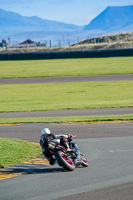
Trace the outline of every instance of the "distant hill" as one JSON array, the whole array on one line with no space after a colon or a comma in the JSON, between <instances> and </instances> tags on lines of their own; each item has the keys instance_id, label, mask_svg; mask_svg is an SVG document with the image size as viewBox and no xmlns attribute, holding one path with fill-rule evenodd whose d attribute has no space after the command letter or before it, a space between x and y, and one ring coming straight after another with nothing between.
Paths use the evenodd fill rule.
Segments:
<instances>
[{"instance_id":1,"label":"distant hill","mask_svg":"<svg viewBox=\"0 0 133 200\"><path fill-rule=\"evenodd\" d=\"M42 19L38 17L35 16L31 17L25 17L13 12L11 12L0 9L0 35L3 36L7 36L16 34L24 32L40 31L51 32L49 31L59 32L57 31L65 32L81 30L84 27L74 25L72 24L68 24L60 22L50 20Z\"/></svg>"},{"instance_id":2,"label":"distant hill","mask_svg":"<svg viewBox=\"0 0 133 200\"><path fill-rule=\"evenodd\" d=\"M53 21L39 18L35 16L29 17L22 16L16 13L11 12L0 9L0 41L3 39L8 40L9 36L11 43L22 42L27 39L30 39L36 41L41 41L48 40L46 41L52 40L52 44L59 44L61 39L63 44L65 45L77 43L78 41L90 38L101 35L112 33L129 32L133 32L133 5L129 6L115 7L108 7L95 18L86 26L77 26L73 24L68 24L61 22Z\"/></svg>"},{"instance_id":3,"label":"distant hill","mask_svg":"<svg viewBox=\"0 0 133 200\"><path fill-rule=\"evenodd\" d=\"M133 31L133 6L124 6L120 7L108 7L101 13L95 18L87 25L85 26L84 31L100 31L105 33L123 31L127 32L128 31Z\"/></svg>"}]
</instances>

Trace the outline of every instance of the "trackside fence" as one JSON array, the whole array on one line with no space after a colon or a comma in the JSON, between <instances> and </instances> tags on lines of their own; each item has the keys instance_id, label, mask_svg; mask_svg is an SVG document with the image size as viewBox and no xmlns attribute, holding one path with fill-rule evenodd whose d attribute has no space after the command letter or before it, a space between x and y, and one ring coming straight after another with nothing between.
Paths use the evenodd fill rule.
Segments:
<instances>
[{"instance_id":1,"label":"trackside fence","mask_svg":"<svg viewBox=\"0 0 133 200\"><path fill-rule=\"evenodd\" d=\"M133 56L133 49L109 49L107 50L93 50L75 51L67 51L49 52L36 52L14 53L0 53L0 60L31 60L48 59L61 59L78 58L94 58L111 57L118 57L129 56Z\"/></svg>"}]
</instances>

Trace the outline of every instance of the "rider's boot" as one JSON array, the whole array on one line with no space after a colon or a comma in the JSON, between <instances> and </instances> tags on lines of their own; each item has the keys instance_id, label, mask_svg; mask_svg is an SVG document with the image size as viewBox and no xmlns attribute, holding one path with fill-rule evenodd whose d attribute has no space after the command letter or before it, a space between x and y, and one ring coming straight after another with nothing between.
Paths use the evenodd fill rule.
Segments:
<instances>
[{"instance_id":1,"label":"rider's boot","mask_svg":"<svg viewBox=\"0 0 133 200\"><path fill-rule=\"evenodd\" d=\"M54 165L56 162L56 160L54 159L52 159L49 161L50 165Z\"/></svg>"},{"instance_id":2,"label":"rider's boot","mask_svg":"<svg viewBox=\"0 0 133 200\"><path fill-rule=\"evenodd\" d=\"M75 167L76 167L80 166L82 164L81 160L76 160L74 161Z\"/></svg>"},{"instance_id":3,"label":"rider's boot","mask_svg":"<svg viewBox=\"0 0 133 200\"><path fill-rule=\"evenodd\" d=\"M50 165L54 165L56 162L55 156L52 156L49 161Z\"/></svg>"}]
</instances>

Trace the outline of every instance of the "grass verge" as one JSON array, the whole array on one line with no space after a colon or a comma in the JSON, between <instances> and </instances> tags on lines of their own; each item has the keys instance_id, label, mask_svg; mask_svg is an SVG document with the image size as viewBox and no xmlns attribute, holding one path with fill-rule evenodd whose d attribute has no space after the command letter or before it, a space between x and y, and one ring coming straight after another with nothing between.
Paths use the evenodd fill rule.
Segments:
<instances>
[{"instance_id":1,"label":"grass verge","mask_svg":"<svg viewBox=\"0 0 133 200\"><path fill-rule=\"evenodd\" d=\"M15 165L19 163L24 163L22 162L27 161L40 155L41 153L41 148L31 143L25 141L17 140L19 139L4 138L0 138L0 167L8 167L12 165Z\"/></svg>"},{"instance_id":2,"label":"grass verge","mask_svg":"<svg viewBox=\"0 0 133 200\"><path fill-rule=\"evenodd\" d=\"M93 82L71 83L58 83L54 84L50 83L46 84L26 84L4 85L0 85L0 112L31 111L55 110L83 109L96 108L100 108L123 107L129 107L133 106L133 81L110 81L106 82Z\"/></svg>"},{"instance_id":3,"label":"grass verge","mask_svg":"<svg viewBox=\"0 0 133 200\"><path fill-rule=\"evenodd\" d=\"M0 78L13 78L32 77L39 77L70 76L83 76L91 75L112 74L124 74L133 73L133 57L113 57L109 58L96 58L74 59L60 59L44 60L12 61L0 61Z\"/></svg>"},{"instance_id":4,"label":"grass verge","mask_svg":"<svg viewBox=\"0 0 133 200\"><path fill-rule=\"evenodd\" d=\"M126 121L133 120L133 114L126 114L124 115L111 115L91 116L81 116L63 117L45 117L21 118L1 118L0 120L0 124L12 124L29 123L63 123L80 122L88 122L86 123L92 122L113 121Z\"/></svg>"}]
</instances>

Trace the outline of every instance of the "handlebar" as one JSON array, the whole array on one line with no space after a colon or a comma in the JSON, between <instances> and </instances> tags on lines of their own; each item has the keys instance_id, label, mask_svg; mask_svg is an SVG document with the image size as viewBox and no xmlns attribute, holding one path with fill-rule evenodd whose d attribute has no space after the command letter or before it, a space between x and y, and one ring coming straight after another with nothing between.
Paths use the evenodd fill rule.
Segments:
<instances>
[{"instance_id":1,"label":"handlebar","mask_svg":"<svg viewBox=\"0 0 133 200\"><path fill-rule=\"evenodd\" d=\"M75 138L76 136L77 135L72 135L72 138Z\"/></svg>"}]
</instances>

